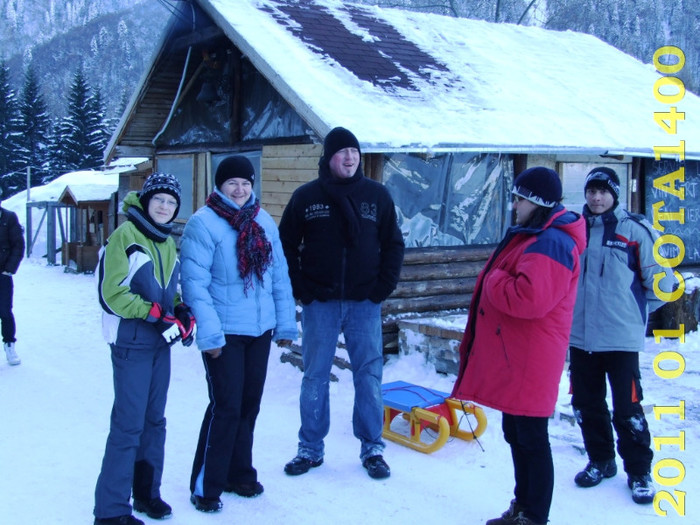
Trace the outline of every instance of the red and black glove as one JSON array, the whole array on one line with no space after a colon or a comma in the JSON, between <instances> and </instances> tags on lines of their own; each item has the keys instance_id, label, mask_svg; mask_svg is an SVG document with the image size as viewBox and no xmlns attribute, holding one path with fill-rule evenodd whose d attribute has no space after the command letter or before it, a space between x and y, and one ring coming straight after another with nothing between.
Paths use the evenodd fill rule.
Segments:
<instances>
[{"instance_id":1,"label":"red and black glove","mask_svg":"<svg viewBox=\"0 0 700 525\"><path fill-rule=\"evenodd\" d=\"M194 340L197 330L196 320L192 313L190 308L185 303L180 303L174 308L175 316L179 321L183 328L182 333L181 331L182 343L185 346L190 346Z\"/></svg>"},{"instance_id":2,"label":"red and black glove","mask_svg":"<svg viewBox=\"0 0 700 525\"><path fill-rule=\"evenodd\" d=\"M185 329L179 319L172 314L165 313L160 304L155 302L154 302L145 321L153 323L155 328L160 331L162 336L168 344L172 345L180 339Z\"/></svg>"}]
</instances>

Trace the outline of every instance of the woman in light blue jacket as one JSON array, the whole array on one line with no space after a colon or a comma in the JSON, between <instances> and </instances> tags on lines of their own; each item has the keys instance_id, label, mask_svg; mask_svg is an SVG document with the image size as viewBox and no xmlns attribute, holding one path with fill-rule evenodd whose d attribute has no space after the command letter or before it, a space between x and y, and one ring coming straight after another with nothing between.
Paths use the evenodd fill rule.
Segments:
<instances>
[{"instance_id":1,"label":"woman in light blue jacket","mask_svg":"<svg viewBox=\"0 0 700 525\"><path fill-rule=\"evenodd\" d=\"M252 462L253 433L263 391L271 342L273 338L279 344L288 344L297 337L295 303L276 224L270 215L261 208L252 188L255 176L252 164L244 156L231 156L221 162L215 174L216 189L207 198L206 205L193 215L184 229L181 248L183 296L198 320L197 344L202 353L210 401L202 424L190 482L191 500L198 511L215 512L222 508L221 491L233 492L245 497L257 496L264 491Z\"/></svg>"}]
</instances>

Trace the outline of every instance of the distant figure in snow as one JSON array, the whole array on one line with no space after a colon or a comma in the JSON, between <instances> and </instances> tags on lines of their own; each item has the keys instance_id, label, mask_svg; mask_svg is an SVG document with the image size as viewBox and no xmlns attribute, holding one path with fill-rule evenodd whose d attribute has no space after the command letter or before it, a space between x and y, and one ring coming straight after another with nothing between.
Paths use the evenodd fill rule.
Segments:
<instances>
[{"instance_id":1,"label":"distant figure in snow","mask_svg":"<svg viewBox=\"0 0 700 525\"><path fill-rule=\"evenodd\" d=\"M561 206L562 188L558 173L544 167L532 167L515 178L513 190L516 224L510 227L478 276L469 310L468 320L460 348L460 370L451 395L457 399L471 400L501 411L504 438L511 448L515 480L514 499L501 517L487 521L486 525L543 525L547 523L553 494L554 480L553 462L548 433L548 421L554 411L565 361L580 268L579 257L585 246L585 225L581 216Z\"/></svg>"},{"instance_id":2,"label":"distant figure in snow","mask_svg":"<svg viewBox=\"0 0 700 525\"><path fill-rule=\"evenodd\" d=\"M631 214L619 206L620 182L615 171L607 167L597 167L590 171L585 180L585 203L583 211L587 230L587 247L581 257L581 272L570 340L570 374L573 409L582 434L589 461L585 469L575 476L575 483L581 487L592 487L617 474L612 428L616 430L618 452L622 458L633 500L641 504L653 502L655 491L650 475L653 454L650 444L650 433L641 403L642 399L638 353L643 350L648 314L664 304L654 293L654 275L666 272L654 259L654 243L657 236L650 223L640 216ZM610 385L613 409L612 422L606 399L606 378ZM663 291L670 291L674 278L668 275L659 282Z\"/></svg>"},{"instance_id":3,"label":"distant figure in snow","mask_svg":"<svg viewBox=\"0 0 700 525\"><path fill-rule=\"evenodd\" d=\"M96 272L100 304L103 310L103 334L110 347L113 370L114 402L105 452L95 491L94 525L143 525L142 521L134 517L129 502L133 489L133 509L155 519L169 518L172 514L171 507L161 499L160 489L163 470L166 430L165 407L170 378L170 347L181 339L184 345L190 345L196 330L195 320L177 292L180 269L175 243L171 236L172 222L177 215L181 200L181 188L179 182L172 174L154 173L146 179L141 193L131 192L125 197L123 207L128 219L111 234L101 254Z\"/></svg>"},{"instance_id":4,"label":"distant figure in snow","mask_svg":"<svg viewBox=\"0 0 700 525\"><path fill-rule=\"evenodd\" d=\"M12 309L13 305L13 276L17 271L24 254L25 243L24 238L24 231L15 213L0 206L0 317L2 337L7 360L10 365L19 365L21 361L16 352L15 347L16 324ZM0 197L2 197L2 190L0 190Z\"/></svg>"}]
</instances>

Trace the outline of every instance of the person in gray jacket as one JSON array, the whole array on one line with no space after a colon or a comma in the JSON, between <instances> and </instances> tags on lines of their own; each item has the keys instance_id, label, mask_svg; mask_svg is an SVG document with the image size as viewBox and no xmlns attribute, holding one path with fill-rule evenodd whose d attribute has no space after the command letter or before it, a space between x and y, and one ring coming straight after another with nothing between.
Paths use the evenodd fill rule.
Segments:
<instances>
[{"instance_id":1,"label":"person in gray jacket","mask_svg":"<svg viewBox=\"0 0 700 525\"><path fill-rule=\"evenodd\" d=\"M650 444L650 433L641 403L642 399L638 353L644 349L646 328L648 314L664 304L654 293L654 275L666 272L655 260L653 251L656 234L649 222L642 217L630 213L619 206L620 181L614 170L606 167L593 168L586 178L584 215L587 227L587 247L581 257L581 271L570 339L570 375L574 413L581 430L589 464L575 476L575 483L581 487L592 487L617 474L613 433L613 426L618 436L617 444L634 502L652 503L655 492L650 475L653 454ZM606 377L610 384L613 409L612 421L606 401ZM672 278L664 278L663 288L668 288Z\"/></svg>"},{"instance_id":2,"label":"person in gray jacket","mask_svg":"<svg viewBox=\"0 0 700 525\"><path fill-rule=\"evenodd\" d=\"M254 497L264 492L252 459L253 435L265 381L271 340L285 346L298 337L296 310L287 264L275 222L262 208L252 189L255 176L252 164L244 156L230 156L221 161L215 173L215 190L207 197L206 204L190 218L183 232L181 248L183 294L198 320L197 344L202 353L210 401L203 418L190 481L191 501L198 511L215 512L222 508L220 496L223 491L232 492L244 497Z\"/></svg>"}]
</instances>

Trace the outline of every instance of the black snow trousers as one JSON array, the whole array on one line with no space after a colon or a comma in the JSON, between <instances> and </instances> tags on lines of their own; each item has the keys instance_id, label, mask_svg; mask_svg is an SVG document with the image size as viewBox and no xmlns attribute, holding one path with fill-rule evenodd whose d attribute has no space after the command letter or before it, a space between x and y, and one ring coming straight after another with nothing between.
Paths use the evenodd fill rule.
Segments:
<instances>
[{"instance_id":1,"label":"black snow trousers","mask_svg":"<svg viewBox=\"0 0 700 525\"><path fill-rule=\"evenodd\" d=\"M517 416L503 413L502 420L502 425L505 441L510 445L514 468L515 486L514 493L516 502L523 509L524 515L537 524L547 524L552 499L554 483L554 474L553 461L548 433L548 418L542 417Z\"/></svg>"},{"instance_id":2,"label":"black snow trousers","mask_svg":"<svg viewBox=\"0 0 700 525\"><path fill-rule=\"evenodd\" d=\"M220 496L227 484L251 484L257 482L257 471L253 466L252 451L255 422L258 415L266 377L271 340L271 330L258 337L226 334L226 343L219 358L212 358L208 353L202 352L210 401L205 413L201 428L191 476L190 488L193 494L207 498L216 498Z\"/></svg>"},{"instance_id":3,"label":"black snow trousers","mask_svg":"<svg viewBox=\"0 0 700 525\"><path fill-rule=\"evenodd\" d=\"M581 430L586 451L591 461L603 461L615 458L613 426L617 434L617 450L623 460L624 470L629 475L644 475L650 472L653 452L650 446L651 437L641 403L643 398L640 380L639 359L638 352L619 351L589 352L571 346L570 353L570 375L574 413ZM610 384L612 401L612 419L606 400L606 377Z\"/></svg>"}]
</instances>

